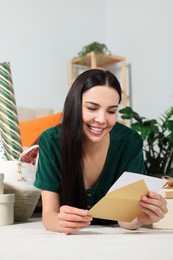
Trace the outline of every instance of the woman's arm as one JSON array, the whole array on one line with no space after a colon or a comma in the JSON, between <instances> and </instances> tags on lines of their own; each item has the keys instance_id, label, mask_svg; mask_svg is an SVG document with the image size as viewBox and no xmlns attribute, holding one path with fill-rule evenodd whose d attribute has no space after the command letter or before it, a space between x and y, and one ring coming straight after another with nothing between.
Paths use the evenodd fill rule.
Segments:
<instances>
[{"instance_id":1,"label":"woman's arm","mask_svg":"<svg viewBox=\"0 0 173 260\"><path fill-rule=\"evenodd\" d=\"M159 194L153 192L149 192L148 196L143 196L139 204L141 210L138 216L133 221L129 223L120 221L118 222L121 227L129 229L136 229L144 225L150 225L162 219L167 212L167 203L165 199Z\"/></svg>"},{"instance_id":2,"label":"woman's arm","mask_svg":"<svg viewBox=\"0 0 173 260\"><path fill-rule=\"evenodd\" d=\"M59 196L57 193L44 190L41 192L42 198L42 215L43 223L46 229L50 231L61 232L68 234L79 230L90 224L92 217L88 216L88 212L87 210L79 209L74 207L66 206L65 205L60 207L60 201Z\"/></svg>"}]
</instances>

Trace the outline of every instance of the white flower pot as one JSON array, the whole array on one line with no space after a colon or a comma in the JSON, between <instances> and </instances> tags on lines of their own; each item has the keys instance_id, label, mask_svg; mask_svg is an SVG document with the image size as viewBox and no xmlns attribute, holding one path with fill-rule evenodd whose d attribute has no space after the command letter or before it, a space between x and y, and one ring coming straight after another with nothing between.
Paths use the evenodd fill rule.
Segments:
<instances>
[{"instance_id":1,"label":"white flower pot","mask_svg":"<svg viewBox=\"0 0 173 260\"><path fill-rule=\"evenodd\" d=\"M2 194L4 195L0 195L0 226L5 225L9 225L14 223L14 209L15 195L13 194Z\"/></svg>"}]
</instances>

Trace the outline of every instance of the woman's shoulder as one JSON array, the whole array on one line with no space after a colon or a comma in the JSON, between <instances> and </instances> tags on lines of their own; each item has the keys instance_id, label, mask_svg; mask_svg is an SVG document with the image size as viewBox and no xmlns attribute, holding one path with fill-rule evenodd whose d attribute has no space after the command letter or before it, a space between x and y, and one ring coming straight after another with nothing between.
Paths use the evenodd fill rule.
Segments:
<instances>
[{"instance_id":1,"label":"woman's shoulder","mask_svg":"<svg viewBox=\"0 0 173 260\"><path fill-rule=\"evenodd\" d=\"M140 135L139 135L137 131L134 130L129 127L122 124L118 122L117 122L113 128L112 129L111 134L114 140L115 139L119 139L119 140L123 138L123 139L127 139L132 138L142 139Z\"/></svg>"},{"instance_id":2,"label":"woman's shoulder","mask_svg":"<svg viewBox=\"0 0 173 260\"><path fill-rule=\"evenodd\" d=\"M40 135L39 140L40 141L45 140L43 139L55 141L60 138L60 133L61 127L62 126L58 125L47 129Z\"/></svg>"}]
</instances>

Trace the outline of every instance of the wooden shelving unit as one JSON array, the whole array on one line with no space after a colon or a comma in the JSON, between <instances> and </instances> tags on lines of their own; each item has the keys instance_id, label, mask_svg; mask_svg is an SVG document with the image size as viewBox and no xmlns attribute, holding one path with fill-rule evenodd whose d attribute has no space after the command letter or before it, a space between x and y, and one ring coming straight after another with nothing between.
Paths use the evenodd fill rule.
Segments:
<instances>
[{"instance_id":1,"label":"wooden shelving unit","mask_svg":"<svg viewBox=\"0 0 173 260\"><path fill-rule=\"evenodd\" d=\"M94 52L90 52L84 57L76 57L70 61L70 86L72 85L76 77L75 76L75 67L79 67L83 68L83 71L89 69L96 68L109 69L109 67L115 64L120 64L121 72L120 78L120 82L122 90L122 96L121 107L123 108L127 106L127 101L126 82L126 61L124 57L115 55L101 54L97 54ZM126 124L126 120L117 120L120 122L124 124Z\"/></svg>"}]
</instances>

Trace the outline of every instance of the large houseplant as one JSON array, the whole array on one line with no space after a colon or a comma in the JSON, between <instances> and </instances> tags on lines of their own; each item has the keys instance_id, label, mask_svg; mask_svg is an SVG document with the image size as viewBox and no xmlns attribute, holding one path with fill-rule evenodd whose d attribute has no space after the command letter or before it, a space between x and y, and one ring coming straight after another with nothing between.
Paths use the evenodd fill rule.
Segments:
<instances>
[{"instance_id":1,"label":"large houseplant","mask_svg":"<svg viewBox=\"0 0 173 260\"><path fill-rule=\"evenodd\" d=\"M135 130L140 134L144 141L144 151L145 163L147 171L150 176L154 176L161 177L165 175L173 176L173 105L164 113L161 116L158 120L154 119L149 120L145 117L141 116L130 107L123 108L119 111L121 115L122 119L132 120L130 124L131 128Z\"/></svg>"}]
</instances>

